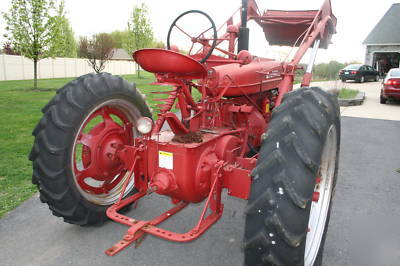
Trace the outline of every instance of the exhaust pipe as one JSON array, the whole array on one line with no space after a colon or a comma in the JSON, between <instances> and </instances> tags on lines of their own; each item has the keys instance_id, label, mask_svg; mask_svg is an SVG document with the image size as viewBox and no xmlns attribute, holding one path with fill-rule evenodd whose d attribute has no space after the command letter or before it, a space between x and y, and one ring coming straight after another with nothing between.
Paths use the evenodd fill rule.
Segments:
<instances>
[{"instance_id":1,"label":"exhaust pipe","mask_svg":"<svg viewBox=\"0 0 400 266\"><path fill-rule=\"evenodd\" d=\"M238 52L239 52L243 50L248 50L249 48L249 28L247 28L247 22L248 4L248 0L242 0L241 19L241 26L239 30L238 43Z\"/></svg>"}]
</instances>

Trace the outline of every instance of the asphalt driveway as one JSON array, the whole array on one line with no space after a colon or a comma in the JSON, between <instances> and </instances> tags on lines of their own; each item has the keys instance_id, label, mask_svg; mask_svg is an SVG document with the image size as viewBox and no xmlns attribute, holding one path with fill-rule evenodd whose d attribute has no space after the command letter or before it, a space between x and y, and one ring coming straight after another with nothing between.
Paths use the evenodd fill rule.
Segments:
<instances>
[{"instance_id":1,"label":"asphalt driveway","mask_svg":"<svg viewBox=\"0 0 400 266\"><path fill-rule=\"evenodd\" d=\"M342 116L352 117L367 118L390 120L396 121L400 121L400 102L391 102L387 104L380 104L379 100L380 96L380 91L382 84L382 79L378 82L371 82L359 83L352 81L343 82L339 80L334 81L320 82L313 82L310 86L317 86L322 88L326 90L335 89L347 88L361 91L365 93L365 100L363 104L359 106L341 107L341 112Z\"/></svg>"},{"instance_id":2,"label":"asphalt driveway","mask_svg":"<svg viewBox=\"0 0 400 266\"><path fill-rule=\"evenodd\" d=\"M389 105L387 111L379 109L380 119L358 118L367 116L364 111L349 110L351 117L346 117L346 109L342 109L342 139L339 176L324 255L325 265L400 265L400 173L395 170L400 169L400 121L394 121L400 119L400 105ZM130 247L114 257L108 257L102 253L121 238L126 230L125 226L110 222L101 227L81 227L67 224L52 215L46 205L40 203L37 194L0 220L0 265L163 265L242 265L243 257L240 247L243 234L244 221L243 210L247 202L225 196L225 209L222 219L201 237L195 241L183 244L169 242L148 236L138 248ZM129 212L132 217L144 219L157 215L170 206L169 200L154 194L139 204L138 208ZM193 226L198 218L200 205L191 206L161 225L165 228L182 232ZM374 83L364 83L372 89ZM375 90L367 98L375 97Z\"/></svg>"}]
</instances>

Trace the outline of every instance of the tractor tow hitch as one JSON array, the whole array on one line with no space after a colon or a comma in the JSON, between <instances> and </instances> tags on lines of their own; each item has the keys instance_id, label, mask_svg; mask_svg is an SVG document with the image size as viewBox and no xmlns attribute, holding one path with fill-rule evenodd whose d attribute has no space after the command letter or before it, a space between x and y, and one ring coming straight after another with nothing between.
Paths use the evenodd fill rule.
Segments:
<instances>
[{"instance_id":1,"label":"tractor tow hitch","mask_svg":"<svg viewBox=\"0 0 400 266\"><path fill-rule=\"evenodd\" d=\"M130 245L135 242L137 247L143 240L147 234L150 234L170 241L181 242L186 242L191 241L197 238L201 235L220 218L223 212L223 205L221 202L221 194L223 183L222 173L224 165L224 161L218 161L218 165L215 169L213 174L214 178L212 186L197 224L192 229L185 233L178 233L156 227L156 226L171 217L186 207L189 203L181 201L172 208L162 214L151 220L145 221L141 220L137 220L121 214L117 212L124 207L137 201L150 193L146 192L139 192L127 198L118 200L115 204L108 208L106 213L109 218L119 223L120 223L130 227L122 239L110 248L105 251L105 255L113 256ZM206 216L208 207L212 212Z\"/></svg>"}]
</instances>

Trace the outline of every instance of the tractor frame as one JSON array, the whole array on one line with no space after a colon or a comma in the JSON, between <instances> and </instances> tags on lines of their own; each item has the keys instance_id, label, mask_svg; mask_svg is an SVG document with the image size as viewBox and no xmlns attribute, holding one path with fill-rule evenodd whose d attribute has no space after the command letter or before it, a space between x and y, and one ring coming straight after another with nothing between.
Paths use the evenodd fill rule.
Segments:
<instances>
[{"instance_id":1,"label":"tractor frame","mask_svg":"<svg viewBox=\"0 0 400 266\"><path fill-rule=\"evenodd\" d=\"M171 86L170 90L153 93L167 96L160 99L158 116L150 132L135 137L133 145L123 145L116 140L112 145L113 149L103 155L102 161L120 161L126 170L124 186L119 198L106 212L109 218L129 228L121 240L104 252L111 257L133 243L140 244L144 237L148 234L172 241L183 242L194 240L202 234L222 216L224 206L221 199L222 190L227 189L228 195L242 199L248 199L252 182L252 171L256 166L258 158L258 150L268 129L272 110L280 105L284 95L292 90L295 72L299 68L299 62L309 48L312 47L309 63L301 84L303 88L309 86L312 75L312 69L318 48L327 48L336 25L336 19L332 13L330 1L327 0L319 11L292 11L272 10L261 13L254 0L244 0L240 9L241 22L233 25L233 15L225 23L226 31L215 38L207 38L203 36L192 37L192 41L203 44L203 49L194 55L183 55L168 41L168 49L143 49L133 53L133 58L145 70L154 73L157 81L153 84ZM246 24L250 20L254 20L262 27L270 44L275 45L289 45L298 48L293 58L286 63L254 56L248 51L248 42L249 31ZM142 221L120 214L120 210L153 192L170 197L174 207L151 220ZM177 233L157 227L159 224L177 213L191 203L196 203L205 202L196 225L186 233ZM132 180L138 192L128 197L124 197L126 188ZM201 98L196 100L191 92L196 89L200 92ZM217 50L225 56L212 55L209 50ZM218 47L227 41L228 51ZM180 116L173 109L174 105L178 107ZM314 194L313 200L318 200L318 195ZM238 41L238 51L234 50Z\"/></svg>"}]
</instances>

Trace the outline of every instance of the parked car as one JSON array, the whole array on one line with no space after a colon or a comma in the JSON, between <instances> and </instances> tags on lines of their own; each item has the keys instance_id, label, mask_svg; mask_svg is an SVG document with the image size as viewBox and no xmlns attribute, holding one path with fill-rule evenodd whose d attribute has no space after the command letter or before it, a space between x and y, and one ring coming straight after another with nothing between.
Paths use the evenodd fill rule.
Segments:
<instances>
[{"instance_id":1,"label":"parked car","mask_svg":"<svg viewBox=\"0 0 400 266\"><path fill-rule=\"evenodd\" d=\"M393 99L400 100L400 68L394 68L390 69L387 75L383 81L381 91L380 97L380 101L381 105L386 103L388 99Z\"/></svg>"},{"instance_id":2,"label":"parked car","mask_svg":"<svg viewBox=\"0 0 400 266\"><path fill-rule=\"evenodd\" d=\"M353 64L347 66L343 69L339 71L339 78L344 82L348 80L354 80L357 82L363 83L365 81L379 81L380 75L379 77L379 72L377 71L372 67L368 65L357 64Z\"/></svg>"}]
</instances>

